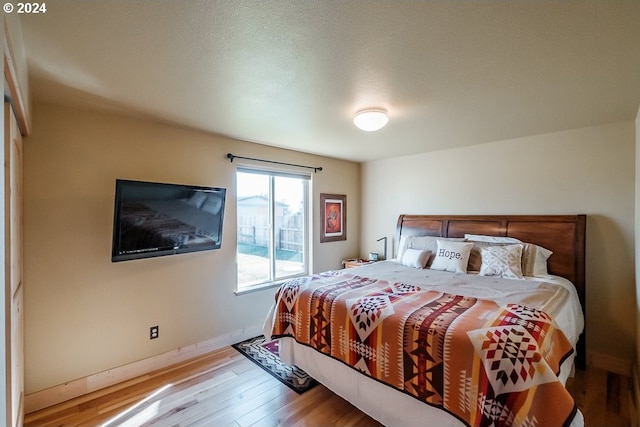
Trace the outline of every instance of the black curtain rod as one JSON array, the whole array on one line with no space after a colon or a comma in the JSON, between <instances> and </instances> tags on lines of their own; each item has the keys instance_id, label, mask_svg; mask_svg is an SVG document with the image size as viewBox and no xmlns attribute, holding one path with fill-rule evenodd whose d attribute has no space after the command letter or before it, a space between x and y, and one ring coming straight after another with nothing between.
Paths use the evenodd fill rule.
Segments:
<instances>
[{"instance_id":1,"label":"black curtain rod","mask_svg":"<svg viewBox=\"0 0 640 427\"><path fill-rule=\"evenodd\" d=\"M226 156L232 163L235 158L242 159L256 161L277 164L291 166L305 168L309 169L313 169L314 173L315 173L324 169L321 167L308 166L282 162L246 157L233 155L232 153L228 153Z\"/></svg>"}]
</instances>

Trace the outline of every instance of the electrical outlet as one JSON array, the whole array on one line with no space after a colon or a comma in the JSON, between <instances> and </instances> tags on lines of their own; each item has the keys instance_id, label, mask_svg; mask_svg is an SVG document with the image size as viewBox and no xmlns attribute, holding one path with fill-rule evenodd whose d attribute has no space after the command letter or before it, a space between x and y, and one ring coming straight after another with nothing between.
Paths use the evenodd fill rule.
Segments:
<instances>
[{"instance_id":1,"label":"electrical outlet","mask_svg":"<svg viewBox=\"0 0 640 427\"><path fill-rule=\"evenodd\" d=\"M155 339L159 337L159 326L151 326L150 329L150 339Z\"/></svg>"}]
</instances>

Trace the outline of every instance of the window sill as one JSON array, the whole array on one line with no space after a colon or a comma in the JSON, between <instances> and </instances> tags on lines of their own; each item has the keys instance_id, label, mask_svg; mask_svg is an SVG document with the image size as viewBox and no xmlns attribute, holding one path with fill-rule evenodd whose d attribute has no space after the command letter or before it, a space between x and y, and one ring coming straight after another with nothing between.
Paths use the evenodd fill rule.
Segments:
<instances>
[{"instance_id":1,"label":"window sill","mask_svg":"<svg viewBox=\"0 0 640 427\"><path fill-rule=\"evenodd\" d=\"M258 284L244 287L240 289L238 289L233 293L237 296L264 290L277 287L286 281L281 279L280 281L268 282Z\"/></svg>"}]
</instances>

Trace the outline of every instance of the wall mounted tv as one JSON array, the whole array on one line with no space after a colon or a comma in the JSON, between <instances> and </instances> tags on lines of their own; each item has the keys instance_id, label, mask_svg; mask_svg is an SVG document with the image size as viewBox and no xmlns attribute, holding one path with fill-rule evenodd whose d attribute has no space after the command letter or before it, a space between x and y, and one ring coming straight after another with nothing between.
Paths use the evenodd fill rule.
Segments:
<instances>
[{"instance_id":1,"label":"wall mounted tv","mask_svg":"<svg viewBox=\"0 0 640 427\"><path fill-rule=\"evenodd\" d=\"M112 255L113 262L208 250L219 249L221 245L226 189L220 188L158 183L116 179Z\"/></svg>"}]
</instances>

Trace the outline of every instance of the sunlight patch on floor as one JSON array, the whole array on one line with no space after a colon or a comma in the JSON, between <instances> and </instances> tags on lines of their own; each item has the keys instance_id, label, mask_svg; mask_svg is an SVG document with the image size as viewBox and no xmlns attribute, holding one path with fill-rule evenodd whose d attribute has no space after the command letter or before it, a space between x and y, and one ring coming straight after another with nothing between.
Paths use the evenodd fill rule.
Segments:
<instances>
[{"instance_id":1,"label":"sunlight patch on floor","mask_svg":"<svg viewBox=\"0 0 640 427\"><path fill-rule=\"evenodd\" d=\"M107 427L116 425L121 426L131 425L132 426L138 426L151 419L157 415L161 400L156 401L146 408L139 414L133 417L125 423L119 423L118 420L119 420L151 401L160 394L172 386L172 384L167 384L157 390L146 398L101 425L100 427ZM146 418L141 418L143 416Z\"/></svg>"}]
</instances>

